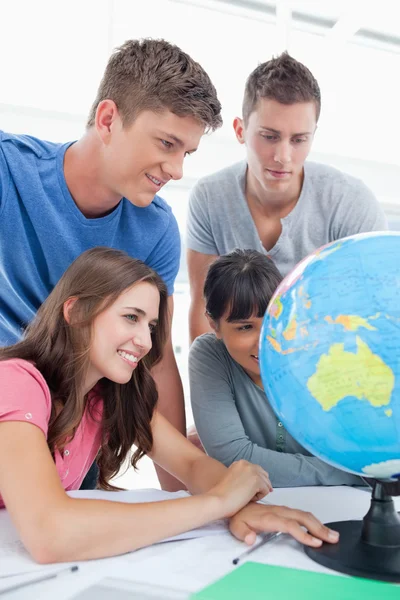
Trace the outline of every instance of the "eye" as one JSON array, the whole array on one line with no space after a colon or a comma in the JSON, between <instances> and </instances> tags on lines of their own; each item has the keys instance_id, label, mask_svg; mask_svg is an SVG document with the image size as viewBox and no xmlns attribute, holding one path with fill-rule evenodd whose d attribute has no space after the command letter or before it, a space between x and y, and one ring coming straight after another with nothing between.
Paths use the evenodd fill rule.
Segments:
<instances>
[{"instance_id":1,"label":"eye","mask_svg":"<svg viewBox=\"0 0 400 600\"><path fill-rule=\"evenodd\" d=\"M155 333L157 326L158 325L150 323L149 326L150 333L153 334Z\"/></svg>"},{"instance_id":2,"label":"eye","mask_svg":"<svg viewBox=\"0 0 400 600\"><path fill-rule=\"evenodd\" d=\"M138 319L137 315L133 314L128 314L123 316L130 322L137 322L138 320Z\"/></svg>"},{"instance_id":3,"label":"eye","mask_svg":"<svg viewBox=\"0 0 400 600\"><path fill-rule=\"evenodd\" d=\"M164 147L168 149L169 149L173 147L173 144L170 142L166 140L162 139L160 140Z\"/></svg>"},{"instance_id":4,"label":"eye","mask_svg":"<svg viewBox=\"0 0 400 600\"><path fill-rule=\"evenodd\" d=\"M277 140L277 136L264 134L261 134L261 138L262 137L268 141L275 141Z\"/></svg>"},{"instance_id":5,"label":"eye","mask_svg":"<svg viewBox=\"0 0 400 600\"><path fill-rule=\"evenodd\" d=\"M308 140L305 138L296 138L295 140L294 138L294 143L297 144L305 143Z\"/></svg>"},{"instance_id":6,"label":"eye","mask_svg":"<svg viewBox=\"0 0 400 600\"><path fill-rule=\"evenodd\" d=\"M240 331L248 331L252 329L252 325L250 324L245 324L247 325L243 325L237 328L239 332Z\"/></svg>"}]
</instances>

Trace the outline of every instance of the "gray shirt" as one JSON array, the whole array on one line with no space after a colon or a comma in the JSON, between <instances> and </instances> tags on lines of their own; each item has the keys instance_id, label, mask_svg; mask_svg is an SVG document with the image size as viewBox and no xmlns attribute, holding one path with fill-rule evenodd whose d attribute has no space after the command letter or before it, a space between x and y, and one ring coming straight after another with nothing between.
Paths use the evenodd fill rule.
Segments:
<instances>
[{"instance_id":1,"label":"gray shirt","mask_svg":"<svg viewBox=\"0 0 400 600\"><path fill-rule=\"evenodd\" d=\"M272 485L278 487L325 485L365 485L361 478L333 467L313 456L305 449L284 429L283 425L276 417L263 390L257 386L238 363L232 359L223 342L213 334L204 334L196 339L190 350L189 359L189 368L191 399L193 414L198 433L207 453L227 466L235 461L243 459L262 466L269 474Z\"/></svg>"},{"instance_id":2,"label":"gray shirt","mask_svg":"<svg viewBox=\"0 0 400 600\"><path fill-rule=\"evenodd\" d=\"M387 222L383 211L376 198L363 182L332 167L307 161L304 166L304 178L301 193L297 203L293 210L281 220L282 232L276 244L268 253L284 276L303 258L323 245L349 235L363 232L387 230ZM259 236L245 197L245 186L247 163L242 161L200 180L193 189L190 197L187 224L187 247L200 253L222 255L232 251L236 248L257 250L266 253Z\"/></svg>"}]
</instances>

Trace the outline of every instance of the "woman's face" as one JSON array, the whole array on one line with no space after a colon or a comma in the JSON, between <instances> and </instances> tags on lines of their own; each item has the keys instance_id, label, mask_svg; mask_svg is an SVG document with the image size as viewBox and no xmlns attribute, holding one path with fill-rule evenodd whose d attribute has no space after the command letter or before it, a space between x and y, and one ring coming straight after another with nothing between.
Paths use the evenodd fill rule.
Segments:
<instances>
[{"instance_id":1,"label":"woman's face","mask_svg":"<svg viewBox=\"0 0 400 600\"><path fill-rule=\"evenodd\" d=\"M160 298L158 290L155 286L147 282L140 282L122 293L112 305L98 315L95 319L93 325L92 343L90 353L90 365L88 377L89 390L100 379L105 377L117 383L123 384L129 382L139 362L150 350L152 346L152 333L157 324L158 318Z\"/></svg>"},{"instance_id":2,"label":"woman's face","mask_svg":"<svg viewBox=\"0 0 400 600\"><path fill-rule=\"evenodd\" d=\"M247 373L256 384L262 387L259 364L258 351L259 338L263 319L254 315L245 320L234 321L232 322L227 321L227 314L225 314L214 327L217 337L223 341L230 355Z\"/></svg>"}]
</instances>

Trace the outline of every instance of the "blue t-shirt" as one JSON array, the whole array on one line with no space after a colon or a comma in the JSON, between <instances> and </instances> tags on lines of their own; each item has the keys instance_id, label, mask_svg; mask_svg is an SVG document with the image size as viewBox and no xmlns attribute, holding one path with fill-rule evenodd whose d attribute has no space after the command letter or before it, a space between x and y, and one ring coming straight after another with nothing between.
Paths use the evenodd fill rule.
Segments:
<instances>
[{"instance_id":1,"label":"blue t-shirt","mask_svg":"<svg viewBox=\"0 0 400 600\"><path fill-rule=\"evenodd\" d=\"M25 326L31 321L40 305L47 297L64 272L77 256L87 249L98 246L106 246L123 250L133 257L140 259L158 272L167 285L169 294L173 294L173 284L179 268L180 250L180 236L176 220L168 204L157 195L151 204L144 208L136 207L124 197L110 214L100 218L87 219L76 205L68 189L64 175L63 164L65 151L74 142L59 144L42 141L26 135L11 135L0 131L0 346L12 344L19 340Z\"/></svg>"}]
</instances>

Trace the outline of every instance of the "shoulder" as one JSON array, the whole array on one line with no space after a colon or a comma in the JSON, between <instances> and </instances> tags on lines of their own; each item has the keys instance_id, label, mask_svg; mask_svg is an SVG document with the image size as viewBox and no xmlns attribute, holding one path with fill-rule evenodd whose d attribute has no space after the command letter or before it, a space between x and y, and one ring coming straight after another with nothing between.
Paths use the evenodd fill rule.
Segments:
<instances>
[{"instance_id":1,"label":"shoulder","mask_svg":"<svg viewBox=\"0 0 400 600\"><path fill-rule=\"evenodd\" d=\"M156 195L150 205L144 209L142 208L134 207L129 201L129 205L138 211L142 214L146 214L147 220L152 228L157 227L167 229L168 227L177 225L176 219L169 204L160 196Z\"/></svg>"},{"instance_id":2,"label":"shoulder","mask_svg":"<svg viewBox=\"0 0 400 600\"><path fill-rule=\"evenodd\" d=\"M177 222L171 208L165 200L161 196L156 195L150 204L144 208L133 205L129 200L124 199L123 210L124 218L120 220L121 226L125 228L127 223L131 223L135 231L135 240L130 240L134 246L136 241L139 240L147 246L153 247L166 237L170 240L171 239L175 242L175 238L179 238L179 230Z\"/></svg>"},{"instance_id":3,"label":"shoulder","mask_svg":"<svg viewBox=\"0 0 400 600\"><path fill-rule=\"evenodd\" d=\"M0 131L0 145L2 150L6 157L10 155L14 156L18 154L24 155L28 154L32 154L39 158L54 158L56 155L59 149L63 144L45 141L29 135L17 135Z\"/></svg>"},{"instance_id":4,"label":"shoulder","mask_svg":"<svg viewBox=\"0 0 400 600\"><path fill-rule=\"evenodd\" d=\"M3 391L12 388L19 391L29 392L29 394L42 395L50 402L50 393L49 388L43 376L33 363L19 358L15 358L0 361L0 378Z\"/></svg>"},{"instance_id":5,"label":"shoulder","mask_svg":"<svg viewBox=\"0 0 400 600\"><path fill-rule=\"evenodd\" d=\"M358 195L361 193L373 196L372 193L362 180L332 166L314 162L305 162L305 178L318 190L323 191L331 189L336 192L347 193Z\"/></svg>"},{"instance_id":6,"label":"shoulder","mask_svg":"<svg viewBox=\"0 0 400 600\"><path fill-rule=\"evenodd\" d=\"M221 186L225 187L227 185L236 185L244 180L247 166L245 161L241 161L239 162L224 168L214 173L201 178L194 187L194 191L204 191L202 192L212 191Z\"/></svg>"},{"instance_id":7,"label":"shoulder","mask_svg":"<svg viewBox=\"0 0 400 600\"><path fill-rule=\"evenodd\" d=\"M223 362L228 365L232 360L225 346L225 344L212 333L207 333L197 337L191 346L189 353L189 362L193 365L198 361L203 361L205 360L215 365L215 361L219 362Z\"/></svg>"}]
</instances>

